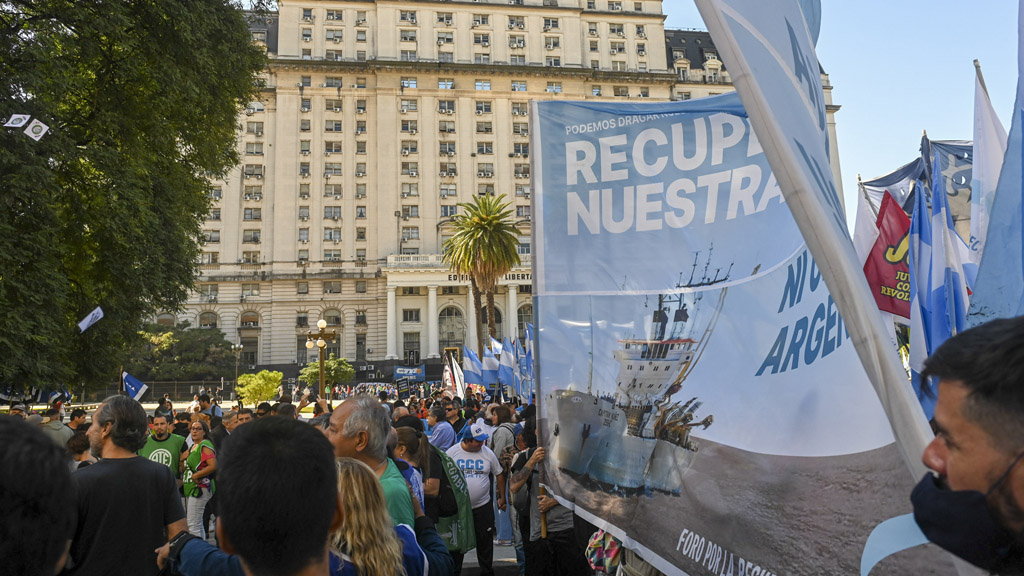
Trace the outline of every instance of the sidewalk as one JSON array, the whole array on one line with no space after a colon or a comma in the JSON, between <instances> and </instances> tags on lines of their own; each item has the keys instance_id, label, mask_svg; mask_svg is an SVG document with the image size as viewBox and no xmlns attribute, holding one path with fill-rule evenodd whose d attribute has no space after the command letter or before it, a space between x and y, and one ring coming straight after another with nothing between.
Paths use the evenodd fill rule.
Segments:
<instances>
[{"instance_id":1,"label":"sidewalk","mask_svg":"<svg viewBox=\"0 0 1024 576\"><path fill-rule=\"evenodd\" d=\"M493 559L492 566L496 576L518 576L519 572L516 560L515 548L512 546L500 546L494 545ZM478 563L475 550L471 550L464 558L463 567L461 574L464 576L479 576L481 573Z\"/></svg>"}]
</instances>

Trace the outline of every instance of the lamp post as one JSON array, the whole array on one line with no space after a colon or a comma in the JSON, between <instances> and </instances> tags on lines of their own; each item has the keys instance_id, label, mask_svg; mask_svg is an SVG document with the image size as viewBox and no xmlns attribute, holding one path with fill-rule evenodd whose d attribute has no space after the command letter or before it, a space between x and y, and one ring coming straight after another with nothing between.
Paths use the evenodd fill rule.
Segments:
<instances>
[{"instance_id":1,"label":"lamp post","mask_svg":"<svg viewBox=\"0 0 1024 576\"><path fill-rule=\"evenodd\" d=\"M239 359L241 352L243 348L243 345L239 343L231 346L231 350L234 354L235 358L235 377L234 379L235 387L237 390L238 367Z\"/></svg>"},{"instance_id":2,"label":"lamp post","mask_svg":"<svg viewBox=\"0 0 1024 576\"><path fill-rule=\"evenodd\" d=\"M319 350L319 397L324 398L325 380L325 349L328 341L333 341L336 336L336 331L325 331L327 324L323 318L317 321L318 332L314 334L310 331L307 331L307 336L306 349L311 350L315 345Z\"/></svg>"}]
</instances>

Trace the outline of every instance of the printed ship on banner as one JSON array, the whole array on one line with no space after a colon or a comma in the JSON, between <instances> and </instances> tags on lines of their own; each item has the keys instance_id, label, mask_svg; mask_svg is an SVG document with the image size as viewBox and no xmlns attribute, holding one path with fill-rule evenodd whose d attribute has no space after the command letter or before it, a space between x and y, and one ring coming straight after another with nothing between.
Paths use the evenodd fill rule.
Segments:
<instances>
[{"instance_id":1,"label":"printed ship on banner","mask_svg":"<svg viewBox=\"0 0 1024 576\"><path fill-rule=\"evenodd\" d=\"M544 474L553 495L579 515L608 530L668 574L786 574L857 573L867 536L884 520L910 511L908 496L913 484L902 462L885 413L861 365L844 322L807 248L735 94L702 100L641 105L559 101L534 103L535 190L534 269L540 436L550 455ZM872 573L953 572L947 556L927 546L898 553Z\"/></svg>"}]
</instances>

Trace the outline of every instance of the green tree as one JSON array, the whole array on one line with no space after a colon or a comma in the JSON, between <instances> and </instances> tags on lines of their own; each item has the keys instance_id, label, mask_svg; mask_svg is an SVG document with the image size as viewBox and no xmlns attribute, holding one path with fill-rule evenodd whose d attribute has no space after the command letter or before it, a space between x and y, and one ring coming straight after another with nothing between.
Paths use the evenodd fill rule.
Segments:
<instances>
[{"instance_id":1,"label":"green tree","mask_svg":"<svg viewBox=\"0 0 1024 576\"><path fill-rule=\"evenodd\" d=\"M488 333L497 338L494 301L494 295L499 279L520 263L518 251L519 235L512 218L511 204L505 201L505 195L476 196L472 202L460 203L461 213L453 218L452 225L454 233L444 244L445 252L443 258L454 273L469 275L474 303L478 312L482 309L482 298L486 298ZM482 315L477 313L477 345L478 353L482 359L484 342L481 321Z\"/></svg>"},{"instance_id":2,"label":"green tree","mask_svg":"<svg viewBox=\"0 0 1024 576\"><path fill-rule=\"evenodd\" d=\"M249 374L239 375L237 393L241 404L257 405L261 402L270 400L278 389L283 378L283 372L263 370L255 374Z\"/></svg>"},{"instance_id":3,"label":"green tree","mask_svg":"<svg viewBox=\"0 0 1024 576\"><path fill-rule=\"evenodd\" d=\"M354 378L355 371L345 358L338 358L332 353L324 360L325 387L330 387L349 382ZM298 379L299 381L315 390L319 388L319 360L317 359L308 363L300 372Z\"/></svg>"},{"instance_id":4,"label":"green tree","mask_svg":"<svg viewBox=\"0 0 1024 576\"><path fill-rule=\"evenodd\" d=\"M108 381L138 342L138 331L157 311L178 309L193 285L201 248L201 223L210 206L207 194L211 176L220 175L237 163L236 138L239 110L258 96L258 74L265 69L266 54L252 42L243 11L226 0L118 2L98 0L6 0L0 10L0 109L5 114L24 113L47 124L51 130L37 142L16 129L0 128L0 238L4 238L0 259L0 383L27 385L48 382L95 386ZM106 316L82 334L75 324L99 304Z\"/></svg>"},{"instance_id":5,"label":"green tree","mask_svg":"<svg viewBox=\"0 0 1024 576\"><path fill-rule=\"evenodd\" d=\"M186 321L174 327L152 324L139 333L142 342L130 355L125 365L128 372L140 379L148 381L187 381L232 379L234 374L234 357L230 343L219 330L191 329Z\"/></svg>"}]
</instances>

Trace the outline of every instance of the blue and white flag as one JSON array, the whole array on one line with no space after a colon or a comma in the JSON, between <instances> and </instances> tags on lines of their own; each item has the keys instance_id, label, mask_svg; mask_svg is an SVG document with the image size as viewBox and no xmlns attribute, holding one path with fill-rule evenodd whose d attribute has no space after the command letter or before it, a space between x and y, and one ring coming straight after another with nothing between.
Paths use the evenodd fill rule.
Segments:
<instances>
[{"instance_id":1,"label":"blue and white flag","mask_svg":"<svg viewBox=\"0 0 1024 576\"><path fill-rule=\"evenodd\" d=\"M482 367L480 359L477 356L470 348L464 346L463 370L464 380L466 384L470 384L483 385Z\"/></svg>"},{"instance_id":2,"label":"blue and white flag","mask_svg":"<svg viewBox=\"0 0 1024 576\"><path fill-rule=\"evenodd\" d=\"M906 373L891 343L890 330L879 313L849 236L844 209L831 172L827 112L811 24L796 0L766 2L762 0L695 0L699 10L730 74L756 136L789 208L853 340L853 344L893 428L902 457L914 476L919 477L927 471L919 456L934 437L911 390L906 385Z\"/></svg>"},{"instance_id":3,"label":"blue and white flag","mask_svg":"<svg viewBox=\"0 0 1024 576\"><path fill-rule=\"evenodd\" d=\"M993 248L984 250L977 280L972 294L969 323L973 326L998 318L1009 318L1024 314L1024 218L1022 202L1024 151L1024 71L1024 33L1018 39L1018 79L1016 99L1013 109L1011 125L1006 147L1006 151L990 212L985 245ZM1024 31L1024 0L1020 2L1018 28Z\"/></svg>"},{"instance_id":4,"label":"blue and white flag","mask_svg":"<svg viewBox=\"0 0 1024 576\"><path fill-rule=\"evenodd\" d=\"M960 156L968 154L965 145L960 145L955 142L929 142L926 136L922 138L922 151L927 150L931 156L930 191L926 188L919 189L920 196L941 194L946 213L950 221L952 251L955 252L968 290L972 289L977 276L978 266L972 261L970 249L956 229L957 223L951 203L953 198L962 205L966 203L964 199L971 191L962 187L965 176L955 174L960 170L970 174L970 163L966 162L966 170L962 164ZM964 205L960 211L967 213L968 206ZM965 213L960 225L962 229L965 223L963 219L967 218ZM914 213L918 209L916 203ZM931 207L934 211L934 201Z\"/></svg>"},{"instance_id":5,"label":"blue and white flag","mask_svg":"<svg viewBox=\"0 0 1024 576\"><path fill-rule=\"evenodd\" d=\"M937 187L932 190L930 211L923 185L918 190L916 206L910 230L910 252L909 256L911 300L910 359L913 386L927 418L933 418L937 392L930 383L921 381L919 375L925 359L946 340L966 328L968 292L957 242L959 238L954 229L944 191Z\"/></svg>"},{"instance_id":6,"label":"blue and white flag","mask_svg":"<svg viewBox=\"0 0 1024 576\"><path fill-rule=\"evenodd\" d=\"M979 62L975 60L976 71L973 140L973 160L971 206L971 260L975 265L979 264L984 250L991 210L1007 145L1007 134L992 105L982 74Z\"/></svg>"},{"instance_id":7,"label":"blue and white flag","mask_svg":"<svg viewBox=\"0 0 1024 576\"><path fill-rule=\"evenodd\" d=\"M147 385L126 372L122 372L122 380L125 390L134 400L138 401L141 399L148 389L148 385Z\"/></svg>"},{"instance_id":8,"label":"blue and white flag","mask_svg":"<svg viewBox=\"0 0 1024 576\"><path fill-rule=\"evenodd\" d=\"M501 348L505 351L501 355L498 371L498 381L504 386L508 386L515 389L515 375L516 371L515 364L515 348L506 337Z\"/></svg>"},{"instance_id":9,"label":"blue and white flag","mask_svg":"<svg viewBox=\"0 0 1024 576\"><path fill-rule=\"evenodd\" d=\"M78 323L78 327L80 328L80 332L83 332L105 316L101 307L97 306L92 312Z\"/></svg>"},{"instance_id":10,"label":"blue and white flag","mask_svg":"<svg viewBox=\"0 0 1024 576\"><path fill-rule=\"evenodd\" d=\"M489 389L493 389L498 381L499 361L490 348L484 347L482 362L482 368L483 384Z\"/></svg>"},{"instance_id":11,"label":"blue and white flag","mask_svg":"<svg viewBox=\"0 0 1024 576\"><path fill-rule=\"evenodd\" d=\"M527 378L531 380L535 378L533 361L534 357L533 351L534 349L534 328L531 323L527 323L525 330L525 350L526 372Z\"/></svg>"},{"instance_id":12,"label":"blue and white flag","mask_svg":"<svg viewBox=\"0 0 1024 576\"><path fill-rule=\"evenodd\" d=\"M492 353L496 355L501 354L503 350L503 346L501 342L497 340L493 337L490 337L491 349Z\"/></svg>"},{"instance_id":13,"label":"blue and white flag","mask_svg":"<svg viewBox=\"0 0 1024 576\"><path fill-rule=\"evenodd\" d=\"M515 345L516 364L517 370L517 387L516 392L519 397L526 397L524 391L529 381L526 353L520 340L516 340Z\"/></svg>"}]
</instances>

